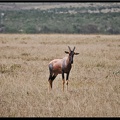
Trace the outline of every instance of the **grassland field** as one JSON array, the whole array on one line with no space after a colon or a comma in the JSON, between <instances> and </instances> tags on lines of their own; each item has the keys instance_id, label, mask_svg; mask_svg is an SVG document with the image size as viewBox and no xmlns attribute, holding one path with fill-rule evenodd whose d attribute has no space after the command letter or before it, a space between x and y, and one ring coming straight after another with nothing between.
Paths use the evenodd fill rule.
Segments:
<instances>
[{"instance_id":1,"label":"grassland field","mask_svg":"<svg viewBox=\"0 0 120 120\"><path fill-rule=\"evenodd\" d=\"M0 34L0 117L120 117L120 35L89 35L67 34ZM74 56L74 61L69 78L69 86L68 90L62 91L62 76L59 74L53 83L53 87L52 91L48 91L49 84L48 83L49 72L48 65L51 60L55 58L62 58L67 55L63 52L68 50L68 46L72 47L70 48L76 47L75 52L79 52L79 55Z\"/></svg>"}]
</instances>

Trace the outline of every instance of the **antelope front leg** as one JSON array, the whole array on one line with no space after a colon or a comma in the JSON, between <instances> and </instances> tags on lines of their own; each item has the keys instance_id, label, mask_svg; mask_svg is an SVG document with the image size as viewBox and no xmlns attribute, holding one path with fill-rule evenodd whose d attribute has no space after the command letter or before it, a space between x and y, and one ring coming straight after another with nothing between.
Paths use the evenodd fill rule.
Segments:
<instances>
[{"instance_id":1,"label":"antelope front leg","mask_svg":"<svg viewBox=\"0 0 120 120\"><path fill-rule=\"evenodd\" d=\"M68 92L68 83L69 73L67 73L66 80L67 90Z\"/></svg>"},{"instance_id":2,"label":"antelope front leg","mask_svg":"<svg viewBox=\"0 0 120 120\"><path fill-rule=\"evenodd\" d=\"M68 92L68 80L66 80L67 90Z\"/></svg>"}]
</instances>

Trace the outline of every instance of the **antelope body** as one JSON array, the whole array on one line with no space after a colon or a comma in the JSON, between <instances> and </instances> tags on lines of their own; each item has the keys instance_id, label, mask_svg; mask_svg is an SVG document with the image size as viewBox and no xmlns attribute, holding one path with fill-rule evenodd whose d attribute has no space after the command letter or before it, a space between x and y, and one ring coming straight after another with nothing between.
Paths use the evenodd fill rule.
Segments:
<instances>
[{"instance_id":1,"label":"antelope body","mask_svg":"<svg viewBox=\"0 0 120 120\"><path fill-rule=\"evenodd\" d=\"M67 91L68 89L68 80L70 71L72 67L73 61L73 59L74 55L78 55L80 53L76 53L74 52L75 48L75 46L72 51L71 49L68 45L69 51L70 52L65 51L66 54L69 54L68 57L64 57L63 59L56 59L52 60L49 64L49 71L50 73L48 81L49 81L50 89L52 89L52 85L53 81L56 77L58 74L62 74L63 86L63 92L64 90L64 86L65 82L64 77L64 73L66 73L66 79Z\"/></svg>"}]
</instances>

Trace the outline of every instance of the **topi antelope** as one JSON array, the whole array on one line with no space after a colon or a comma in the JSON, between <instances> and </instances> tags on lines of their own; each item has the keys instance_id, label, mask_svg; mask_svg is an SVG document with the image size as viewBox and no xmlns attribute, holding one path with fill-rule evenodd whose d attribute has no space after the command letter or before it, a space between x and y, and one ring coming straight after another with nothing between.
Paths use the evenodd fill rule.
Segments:
<instances>
[{"instance_id":1,"label":"topi antelope","mask_svg":"<svg viewBox=\"0 0 120 120\"><path fill-rule=\"evenodd\" d=\"M48 89L52 89L52 85L53 81L56 77L58 74L62 74L63 86L63 92L64 90L64 86L65 82L64 77L64 73L66 73L66 79L67 91L68 89L68 80L70 71L73 63L73 59L74 55L78 55L80 53L76 53L74 52L75 48L75 46L72 51L71 49L68 45L69 51L70 52L65 51L66 54L69 54L68 57L64 57L63 59L56 59L52 60L49 64L49 73L50 71L49 80L48 78L50 88Z\"/></svg>"}]
</instances>

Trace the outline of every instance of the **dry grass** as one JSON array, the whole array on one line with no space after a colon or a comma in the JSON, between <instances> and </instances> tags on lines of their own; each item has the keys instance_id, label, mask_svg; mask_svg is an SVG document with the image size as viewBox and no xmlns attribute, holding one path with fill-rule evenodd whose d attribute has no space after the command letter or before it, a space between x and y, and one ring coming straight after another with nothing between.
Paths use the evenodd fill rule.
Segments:
<instances>
[{"instance_id":1,"label":"dry grass","mask_svg":"<svg viewBox=\"0 0 120 120\"><path fill-rule=\"evenodd\" d=\"M40 35L12 34L14 35L6 34L0 34L0 117L102 117L120 117L120 35L58 35L60 34L52 35ZM48 68L48 64L52 59L57 58L61 58L65 56L64 50L68 50L68 44L70 47L77 46L75 51L80 53L79 55L74 57L74 62L73 67L70 74L69 86L69 90L64 92L62 90L62 79L61 75L58 75L53 84L53 90L50 92L48 92L48 79L49 73Z\"/></svg>"}]
</instances>

